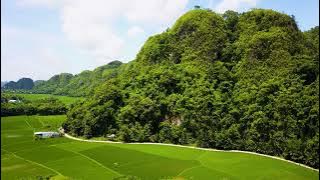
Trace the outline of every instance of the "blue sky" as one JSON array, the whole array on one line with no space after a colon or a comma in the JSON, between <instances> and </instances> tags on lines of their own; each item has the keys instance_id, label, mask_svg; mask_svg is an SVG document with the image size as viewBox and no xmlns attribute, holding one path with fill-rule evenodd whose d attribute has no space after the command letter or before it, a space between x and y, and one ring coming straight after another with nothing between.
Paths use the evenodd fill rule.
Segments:
<instances>
[{"instance_id":1,"label":"blue sky","mask_svg":"<svg viewBox=\"0 0 320 180\"><path fill-rule=\"evenodd\" d=\"M217 12L221 13L229 9L241 12L254 8L262 8L273 9L290 15L294 15L301 31L305 31L319 24L319 0L308 0L304 1L298 0L120 0L114 1L106 0L4 0L1 3L1 81L16 80L23 77L29 77L35 80L42 79L46 80L55 74L66 72L75 74L85 70L91 70L98 66L105 64L113 60L119 60L125 62L133 60L143 44L149 36L162 32L173 24L177 18L197 4L204 8L209 8Z\"/></svg>"}]
</instances>

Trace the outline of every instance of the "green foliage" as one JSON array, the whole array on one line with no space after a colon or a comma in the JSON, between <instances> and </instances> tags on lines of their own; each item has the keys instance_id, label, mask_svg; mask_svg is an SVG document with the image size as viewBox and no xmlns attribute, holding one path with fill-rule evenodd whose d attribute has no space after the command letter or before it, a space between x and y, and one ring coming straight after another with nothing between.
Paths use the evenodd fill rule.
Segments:
<instances>
[{"instance_id":1,"label":"green foliage","mask_svg":"<svg viewBox=\"0 0 320 180\"><path fill-rule=\"evenodd\" d=\"M65 114L68 108L68 106L64 103L58 99L50 96L44 97L43 95L41 99L30 99L30 94L27 98L23 94L1 93L1 116L5 116L26 115L33 115L37 114L42 115L46 115ZM9 100L18 100L15 102L9 102Z\"/></svg>"},{"instance_id":2,"label":"green foliage","mask_svg":"<svg viewBox=\"0 0 320 180\"><path fill-rule=\"evenodd\" d=\"M133 125L124 125L120 126L119 136L119 140L125 142L143 142L150 141L150 128L148 124L143 126L139 123L137 122Z\"/></svg>"},{"instance_id":3,"label":"green foliage","mask_svg":"<svg viewBox=\"0 0 320 180\"><path fill-rule=\"evenodd\" d=\"M45 94L55 94L56 91L61 91L61 89L69 83L73 76L72 74L66 73L61 73L61 74L53 76L47 81L40 82L33 88L34 92ZM65 94L59 94L61 95L67 95ZM58 94L60 93L56 93Z\"/></svg>"},{"instance_id":4,"label":"green foliage","mask_svg":"<svg viewBox=\"0 0 320 180\"><path fill-rule=\"evenodd\" d=\"M213 12L208 10L204 10L196 9L188 12L178 19L172 28L169 32L173 37L173 45L178 51L172 53L179 53L182 62L187 61L213 61L221 57L221 52L227 40L227 35L223 18Z\"/></svg>"},{"instance_id":5,"label":"green foliage","mask_svg":"<svg viewBox=\"0 0 320 180\"><path fill-rule=\"evenodd\" d=\"M106 80L117 76L119 67L123 64L119 61L113 61L108 64L97 68L92 71L84 71L78 74L74 75L66 73L59 74L54 76L47 81L38 82L32 90L32 91L36 93L47 94L64 95L73 96L88 96L93 93L93 89L98 86Z\"/></svg>"},{"instance_id":6,"label":"green foliage","mask_svg":"<svg viewBox=\"0 0 320 180\"><path fill-rule=\"evenodd\" d=\"M306 53L312 56L319 56L319 26L317 26L315 27L310 29L310 30L303 33L304 34L306 50L307 51Z\"/></svg>"},{"instance_id":7,"label":"green foliage","mask_svg":"<svg viewBox=\"0 0 320 180\"><path fill-rule=\"evenodd\" d=\"M271 10L256 9L240 14L231 10L219 15L209 10L197 9L188 12L178 19L174 26L161 34L150 37L146 42L134 61L119 68L116 76L108 76L101 85L95 87L93 93L87 101L74 105L68 113L68 119L64 125L66 130L76 135L89 137L104 136L115 132L119 140L127 142L139 142L146 141L185 144L197 144L198 146L222 149L235 149L246 150L284 157L317 168L319 167L318 143L319 133L319 71L318 46L319 42L318 27L304 33L299 30L293 17Z\"/></svg>"},{"instance_id":8,"label":"green foliage","mask_svg":"<svg viewBox=\"0 0 320 180\"><path fill-rule=\"evenodd\" d=\"M224 47L227 40L227 35L224 27L225 25L223 18L209 10L204 10L197 9L190 11L177 20L174 26L169 30L161 34L150 37L137 55L137 62L150 64L161 63L171 63L178 64L182 62L195 61L213 61L220 58L222 49Z\"/></svg>"},{"instance_id":9,"label":"green foliage","mask_svg":"<svg viewBox=\"0 0 320 180\"><path fill-rule=\"evenodd\" d=\"M237 31L237 26L239 19L239 13L238 13L234 11L228 10L221 16L224 18L227 29L228 37L229 41L234 42L238 36Z\"/></svg>"}]
</instances>

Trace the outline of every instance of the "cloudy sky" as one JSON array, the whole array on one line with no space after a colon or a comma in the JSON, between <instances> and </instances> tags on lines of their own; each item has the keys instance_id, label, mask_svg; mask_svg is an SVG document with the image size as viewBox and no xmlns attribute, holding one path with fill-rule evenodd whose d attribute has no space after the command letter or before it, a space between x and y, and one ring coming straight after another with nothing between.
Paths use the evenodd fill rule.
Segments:
<instances>
[{"instance_id":1,"label":"cloudy sky","mask_svg":"<svg viewBox=\"0 0 320 180\"><path fill-rule=\"evenodd\" d=\"M113 60L118 60L125 62L133 60L146 39L150 36L163 31L174 23L177 18L197 4L204 8L208 8L221 13L229 9L242 12L252 8L269 8L295 16L301 30L307 30L317 25L319 21L319 4L318 0L220 0L1 0L1 81L16 80L23 77L29 77L35 80L41 79L46 80L55 74L66 72L75 74L85 70L91 70L98 66L105 64Z\"/></svg>"}]
</instances>

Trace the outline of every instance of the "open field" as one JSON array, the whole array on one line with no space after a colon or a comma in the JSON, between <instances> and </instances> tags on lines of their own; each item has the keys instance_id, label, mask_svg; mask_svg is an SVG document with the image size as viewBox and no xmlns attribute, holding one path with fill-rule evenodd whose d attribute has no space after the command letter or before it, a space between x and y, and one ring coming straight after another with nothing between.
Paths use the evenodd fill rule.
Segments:
<instances>
[{"instance_id":1,"label":"open field","mask_svg":"<svg viewBox=\"0 0 320 180\"><path fill-rule=\"evenodd\" d=\"M16 94L23 97L27 100L33 101L34 100L38 100L51 97L59 99L59 100L68 105L73 103L77 101L78 100L85 99L81 97L76 97L62 96L58 95L44 94Z\"/></svg>"},{"instance_id":2,"label":"open field","mask_svg":"<svg viewBox=\"0 0 320 180\"><path fill-rule=\"evenodd\" d=\"M82 142L64 138L46 139L37 141L33 140L33 131L52 130L56 130L64 120L66 116L13 116L11 117L1 117L1 179L36 179L40 176L45 177L53 176L57 179L119 179L124 176L133 176L143 179L198 179L202 180L209 179L298 179L319 179L319 172L309 169L287 162L256 155L232 152L218 152L208 151L178 147L154 145L132 144L115 144Z\"/></svg>"}]
</instances>

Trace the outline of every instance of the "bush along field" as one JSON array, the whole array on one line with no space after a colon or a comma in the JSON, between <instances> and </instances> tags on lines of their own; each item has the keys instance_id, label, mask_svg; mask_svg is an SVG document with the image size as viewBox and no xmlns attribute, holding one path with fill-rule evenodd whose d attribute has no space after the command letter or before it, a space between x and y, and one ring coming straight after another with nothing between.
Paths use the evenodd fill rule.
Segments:
<instances>
[{"instance_id":1,"label":"bush along field","mask_svg":"<svg viewBox=\"0 0 320 180\"><path fill-rule=\"evenodd\" d=\"M1 116L6 116L25 115L23 114L32 115L38 114L43 115L50 115L65 114L70 105L70 104L74 103L78 101L81 101L85 98L77 97L73 97L61 96L46 94L20 94L9 92L1 92Z\"/></svg>"},{"instance_id":2,"label":"bush along field","mask_svg":"<svg viewBox=\"0 0 320 180\"><path fill-rule=\"evenodd\" d=\"M49 98L53 98L57 99L63 103L67 105L69 105L78 101L84 100L84 98L82 97L77 97L63 96L59 95L45 94L15 94L21 97L26 100L31 101L40 100Z\"/></svg>"},{"instance_id":3,"label":"bush along field","mask_svg":"<svg viewBox=\"0 0 320 180\"><path fill-rule=\"evenodd\" d=\"M62 137L37 140L33 139L33 132L40 131L56 131L66 119L66 115L60 115L56 116L14 116L1 118L1 178L6 180L15 179L116 179L144 179L148 180L159 179L252 179L285 179L292 180L319 179L319 172L294 164L266 157L256 155L233 152L219 152L177 147L158 145L134 144L120 144L96 143L76 141Z\"/></svg>"}]
</instances>

